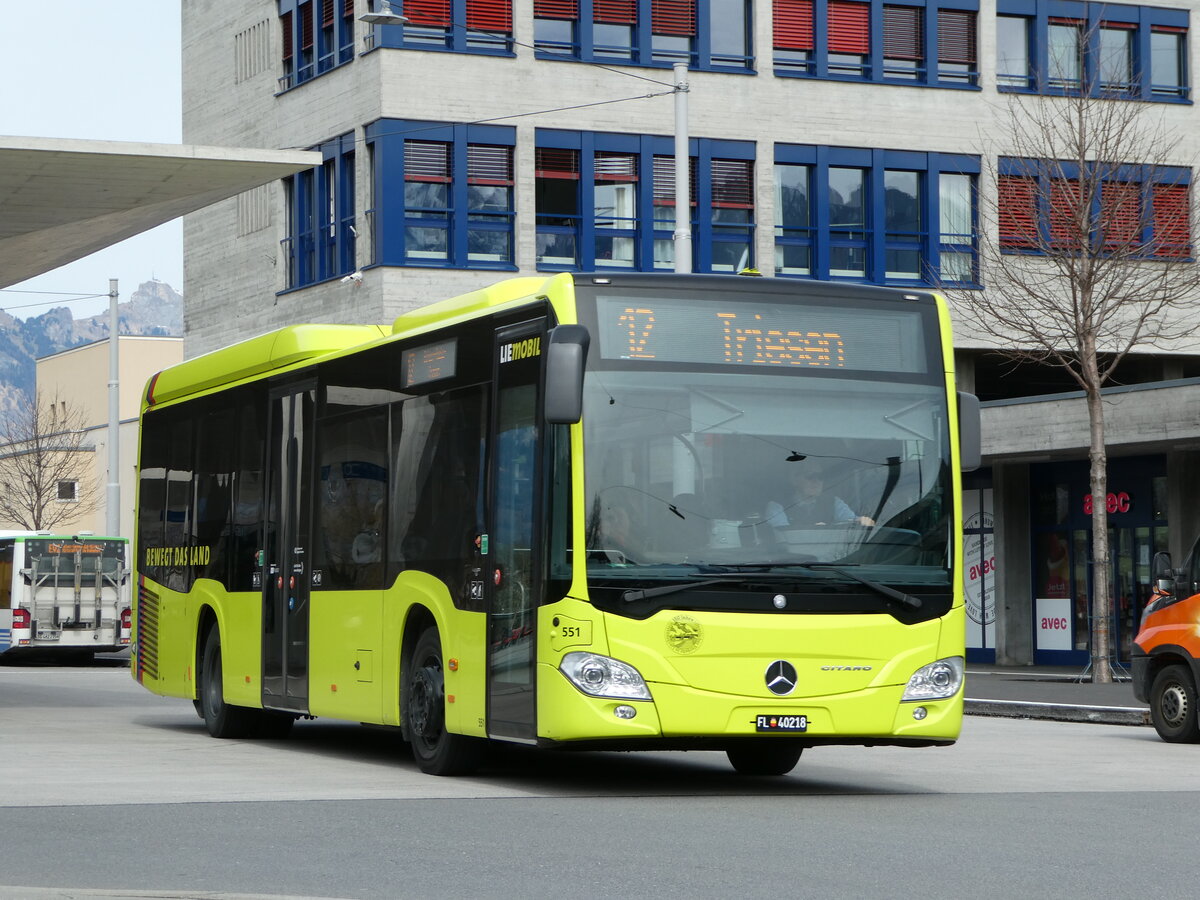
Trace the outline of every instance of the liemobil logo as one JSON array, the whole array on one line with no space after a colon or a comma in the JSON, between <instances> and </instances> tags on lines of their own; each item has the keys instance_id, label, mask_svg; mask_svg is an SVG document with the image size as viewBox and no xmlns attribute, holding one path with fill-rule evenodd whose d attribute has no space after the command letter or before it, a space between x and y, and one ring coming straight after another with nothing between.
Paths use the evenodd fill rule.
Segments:
<instances>
[{"instance_id":1,"label":"liemobil logo","mask_svg":"<svg viewBox=\"0 0 1200 900\"><path fill-rule=\"evenodd\" d=\"M776 660L768 666L765 675L765 682L768 689L773 693L781 696L789 694L795 689L797 682L797 673L795 667L790 663L784 660Z\"/></svg>"},{"instance_id":2,"label":"liemobil logo","mask_svg":"<svg viewBox=\"0 0 1200 900\"><path fill-rule=\"evenodd\" d=\"M500 349L500 355L499 362L502 364L519 360L540 356L540 337L534 337L528 339L502 345Z\"/></svg>"}]
</instances>

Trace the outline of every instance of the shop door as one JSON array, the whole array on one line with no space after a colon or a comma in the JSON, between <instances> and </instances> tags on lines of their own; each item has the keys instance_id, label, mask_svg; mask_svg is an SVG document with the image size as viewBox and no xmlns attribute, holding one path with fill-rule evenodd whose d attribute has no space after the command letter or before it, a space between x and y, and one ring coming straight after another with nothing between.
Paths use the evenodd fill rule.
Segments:
<instances>
[{"instance_id":1,"label":"shop door","mask_svg":"<svg viewBox=\"0 0 1200 900\"><path fill-rule=\"evenodd\" d=\"M310 383L273 390L269 407L267 477L268 491L263 553L263 646L263 703L268 707L306 712L309 623L309 561L308 557L309 497L307 473L311 470L315 386Z\"/></svg>"},{"instance_id":2,"label":"shop door","mask_svg":"<svg viewBox=\"0 0 1200 900\"><path fill-rule=\"evenodd\" d=\"M1152 588L1151 562L1155 551L1154 540L1156 531L1165 530L1139 527L1112 529L1110 541L1113 564L1113 588L1112 592L1114 620L1113 645L1119 662L1129 665L1134 638L1139 625L1141 611L1148 601Z\"/></svg>"},{"instance_id":3,"label":"shop door","mask_svg":"<svg viewBox=\"0 0 1200 900\"><path fill-rule=\"evenodd\" d=\"M545 322L541 319L497 331L495 349L496 368L495 385L496 394L491 440L492 523L489 538L490 599L488 606L488 732L491 736L528 741L536 739L535 673L536 616L541 587L538 539L541 531L536 513L540 506L540 446L538 420L538 387Z\"/></svg>"}]
</instances>

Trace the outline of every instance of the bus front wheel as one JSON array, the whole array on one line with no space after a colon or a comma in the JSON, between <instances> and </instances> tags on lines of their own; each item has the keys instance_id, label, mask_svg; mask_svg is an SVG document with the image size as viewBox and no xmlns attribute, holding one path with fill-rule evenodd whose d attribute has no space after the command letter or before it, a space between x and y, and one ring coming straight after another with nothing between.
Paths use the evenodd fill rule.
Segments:
<instances>
[{"instance_id":1,"label":"bus front wheel","mask_svg":"<svg viewBox=\"0 0 1200 900\"><path fill-rule=\"evenodd\" d=\"M451 733L445 728L445 690L440 637L436 628L430 627L422 632L415 645L411 662L407 669L406 685L403 693L405 722L413 755L418 767L427 774L436 775L468 774L476 769L481 761L483 740Z\"/></svg>"},{"instance_id":2,"label":"bus front wheel","mask_svg":"<svg viewBox=\"0 0 1200 900\"><path fill-rule=\"evenodd\" d=\"M739 774L754 776L780 776L788 774L796 765L802 753L803 747L790 741L775 739L763 739L729 747L726 752L731 765Z\"/></svg>"},{"instance_id":3,"label":"bus front wheel","mask_svg":"<svg viewBox=\"0 0 1200 900\"><path fill-rule=\"evenodd\" d=\"M1175 664L1163 668L1154 678L1150 693L1151 717L1156 731L1163 740L1170 742L1200 742L1200 724L1197 717L1197 691L1192 674L1185 665Z\"/></svg>"},{"instance_id":4,"label":"bus front wheel","mask_svg":"<svg viewBox=\"0 0 1200 900\"><path fill-rule=\"evenodd\" d=\"M209 629L204 644L201 660L198 693L199 711L211 736L218 738L240 738L256 736L259 722L255 710L227 704L223 698L222 659L219 629L214 623Z\"/></svg>"}]
</instances>

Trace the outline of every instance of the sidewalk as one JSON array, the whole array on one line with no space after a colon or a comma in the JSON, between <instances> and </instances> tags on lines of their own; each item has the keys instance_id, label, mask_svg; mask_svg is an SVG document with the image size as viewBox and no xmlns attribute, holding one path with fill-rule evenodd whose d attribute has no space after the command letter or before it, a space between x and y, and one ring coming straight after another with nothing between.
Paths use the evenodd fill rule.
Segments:
<instances>
[{"instance_id":1,"label":"sidewalk","mask_svg":"<svg viewBox=\"0 0 1200 900\"><path fill-rule=\"evenodd\" d=\"M1053 720L1142 726L1151 724L1148 706L1135 698L1130 680L1116 681L1110 684L1093 684L1081 668L1072 667L1026 666L1013 667L968 663L966 671L966 697L965 712L970 715L1049 719ZM1126 673L1116 672L1116 676L1127 678Z\"/></svg>"}]
</instances>

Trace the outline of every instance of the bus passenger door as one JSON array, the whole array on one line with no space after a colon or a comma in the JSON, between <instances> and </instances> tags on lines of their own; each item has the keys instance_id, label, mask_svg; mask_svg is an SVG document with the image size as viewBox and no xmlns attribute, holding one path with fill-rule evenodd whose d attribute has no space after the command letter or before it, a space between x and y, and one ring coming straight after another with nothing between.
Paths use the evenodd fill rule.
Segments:
<instances>
[{"instance_id":1,"label":"bus passenger door","mask_svg":"<svg viewBox=\"0 0 1200 900\"><path fill-rule=\"evenodd\" d=\"M536 644L535 625L541 578L538 546L541 530L537 515L540 502L540 432L537 413L545 319L497 330L495 348L495 389L490 452L491 517L487 566L490 595L488 606L488 735L531 742L536 738L535 653Z\"/></svg>"},{"instance_id":2,"label":"bus passenger door","mask_svg":"<svg viewBox=\"0 0 1200 900\"><path fill-rule=\"evenodd\" d=\"M315 385L307 383L272 390L269 407L267 476L268 492L263 540L262 609L263 704L268 707L307 712L307 690L310 580L308 552L310 471L312 458Z\"/></svg>"}]
</instances>

